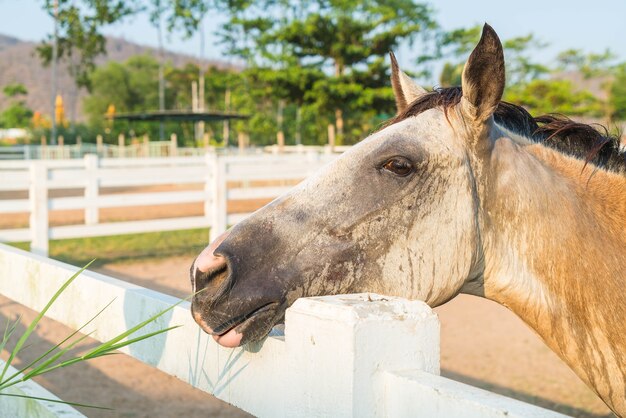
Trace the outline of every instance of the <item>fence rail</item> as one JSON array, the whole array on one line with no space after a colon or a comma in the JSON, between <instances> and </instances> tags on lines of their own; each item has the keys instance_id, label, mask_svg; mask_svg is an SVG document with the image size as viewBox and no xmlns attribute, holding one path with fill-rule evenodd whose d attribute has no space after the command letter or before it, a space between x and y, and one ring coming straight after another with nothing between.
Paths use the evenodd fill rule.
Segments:
<instances>
[{"instance_id":1,"label":"fence rail","mask_svg":"<svg viewBox=\"0 0 626 418\"><path fill-rule=\"evenodd\" d=\"M168 333L122 348L123 352L259 417L485 417L563 417L563 415L460 383L439 376L439 323L436 315L422 302L360 294L300 299L286 312L284 335L271 336L262 343L226 350L201 331L191 318L188 302L181 303L148 327L147 332L175 325L182 325ZM100 341L105 341L118 335L130 327L177 302L175 298L97 273L85 271L60 297L46 315L76 330L112 300L110 307L94 321L92 337ZM77 271L75 267L0 244L0 293L38 312L65 280Z\"/></svg>"},{"instance_id":2,"label":"fence rail","mask_svg":"<svg viewBox=\"0 0 626 418\"><path fill-rule=\"evenodd\" d=\"M0 192L28 192L28 198L11 197L0 201L0 214L15 213L30 213L29 228L0 229L0 241L9 242L30 241L32 251L47 256L48 240L210 227L213 238L244 218L250 213L227 214L227 201L261 199L272 199L289 190L291 186L271 183L291 183L303 179L337 156L317 153L299 154L221 156L214 153L208 153L204 156L139 159L102 159L90 153L82 159L62 160L0 161ZM155 205L201 203L204 207L202 216L193 216L120 222L100 222L100 209ZM79 225L49 226L50 211L57 210L84 210L84 223ZM194 187L198 190L166 191L137 191L130 193L104 194L103 188L160 186L158 185L185 185ZM83 189L82 196L53 197L50 190Z\"/></svg>"}]
</instances>

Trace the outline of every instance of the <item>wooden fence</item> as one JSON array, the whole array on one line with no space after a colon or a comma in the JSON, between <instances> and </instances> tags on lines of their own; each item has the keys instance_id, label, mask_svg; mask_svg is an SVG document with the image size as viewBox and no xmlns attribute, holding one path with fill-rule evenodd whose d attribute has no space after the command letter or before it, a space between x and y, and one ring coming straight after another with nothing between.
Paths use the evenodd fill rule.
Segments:
<instances>
[{"instance_id":1,"label":"wooden fence","mask_svg":"<svg viewBox=\"0 0 626 418\"><path fill-rule=\"evenodd\" d=\"M211 235L215 236L246 217L249 213L227 214L227 200L271 199L289 190L294 180L301 180L335 158L334 154L311 153L307 154L220 156L213 152L199 157L190 157L102 159L90 154L81 159L63 160L0 161L0 193L28 191L28 198L13 198L0 200L0 214L13 213L30 213L29 228L0 229L0 242L31 242L31 251L47 256L49 240L211 227ZM124 222L100 222L99 210L104 208L193 203L204 203L204 213L200 216L140 220ZM196 190L104 194L100 191L105 188L156 186L157 185L196 185ZM84 210L84 224L76 225L50 226L49 217L50 210ZM50 190L83 189L82 196L50 197ZM237 187L227 187L234 182Z\"/></svg>"},{"instance_id":2,"label":"wooden fence","mask_svg":"<svg viewBox=\"0 0 626 418\"><path fill-rule=\"evenodd\" d=\"M422 302L362 294L299 299L286 313L284 333L276 332L263 342L236 349L227 349L219 346L196 325L189 312L189 303L182 303L147 327L149 332L169 326L181 325L170 332L123 348L123 352L259 417L430 417L501 418L538 417L555 418L563 415L498 395L439 376L439 321L429 307ZM76 330L112 300L110 307L92 323L88 330L96 340L105 341L118 335L132 326L177 302L175 298L87 270L61 296L46 315ZM0 244L0 293L38 312L65 280L77 271L76 267Z\"/></svg>"}]
</instances>

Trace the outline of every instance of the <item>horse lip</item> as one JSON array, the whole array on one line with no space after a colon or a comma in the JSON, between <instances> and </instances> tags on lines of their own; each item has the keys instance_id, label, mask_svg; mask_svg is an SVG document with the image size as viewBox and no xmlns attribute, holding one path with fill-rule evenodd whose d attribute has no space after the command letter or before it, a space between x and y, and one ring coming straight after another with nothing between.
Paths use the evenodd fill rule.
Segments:
<instances>
[{"instance_id":1,"label":"horse lip","mask_svg":"<svg viewBox=\"0 0 626 418\"><path fill-rule=\"evenodd\" d=\"M263 305L246 314L238 316L228 321L212 330L209 334L215 336L223 336L231 330L253 318L259 314L280 305L280 302L270 302Z\"/></svg>"}]
</instances>

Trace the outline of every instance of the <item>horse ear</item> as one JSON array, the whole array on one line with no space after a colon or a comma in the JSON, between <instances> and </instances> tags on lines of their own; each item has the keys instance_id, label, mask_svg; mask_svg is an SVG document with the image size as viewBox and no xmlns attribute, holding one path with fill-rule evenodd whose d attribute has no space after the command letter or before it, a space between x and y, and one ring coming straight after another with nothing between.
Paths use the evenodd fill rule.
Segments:
<instances>
[{"instance_id":1,"label":"horse ear","mask_svg":"<svg viewBox=\"0 0 626 418\"><path fill-rule=\"evenodd\" d=\"M395 55L390 51L391 69L391 81L395 98L398 114L402 113L408 106L412 102L427 92L425 89L417 85L410 77L400 70Z\"/></svg>"},{"instance_id":2,"label":"horse ear","mask_svg":"<svg viewBox=\"0 0 626 418\"><path fill-rule=\"evenodd\" d=\"M505 85L505 65L502 45L496 33L491 26L485 23L480 40L465 65L462 75L462 84L463 98L461 102L463 113L476 122L484 122L493 114L501 100Z\"/></svg>"}]
</instances>

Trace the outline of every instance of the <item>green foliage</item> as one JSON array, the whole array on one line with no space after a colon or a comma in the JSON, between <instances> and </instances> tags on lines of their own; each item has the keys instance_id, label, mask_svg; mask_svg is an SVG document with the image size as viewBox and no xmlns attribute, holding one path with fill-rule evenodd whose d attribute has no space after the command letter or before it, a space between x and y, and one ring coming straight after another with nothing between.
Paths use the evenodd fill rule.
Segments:
<instances>
[{"instance_id":1,"label":"green foliage","mask_svg":"<svg viewBox=\"0 0 626 418\"><path fill-rule=\"evenodd\" d=\"M549 68L532 60L530 56L531 52L546 46L532 34L524 36L511 38L503 41L502 43L505 54L507 86L512 86L531 81L549 73ZM440 82L442 86L453 86L461 84L461 77L464 64L473 48L479 41L482 31L482 26L477 25L469 28L461 28L443 34L440 45L439 57L447 60L440 75Z\"/></svg>"},{"instance_id":2,"label":"green foliage","mask_svg":"<svg viewBox=\"0 0 626 418\"><path fill-rule=\"evenodd\" d=\"M153 138L158 138L158 124L140 123L131 124L121 121L113 122L105 120L105 115L110 104L114 106L116 114L125 113L153 111L159 109L158 82L159 63L156 59L148 55L133 56L124 63L110 62L104 66L97 68L90 77L90 95L84 99L84 109L91 126L100 133L106 132L105 141L116 143L118 133L130 133L139 136L146 134ZM189 79L189 75L183 70L172 71L169 67L166 71L166 80L170 77L175 78L177 89L167 89L165 100L168 105L185 97L185 92L190 90L190 85L183 86L180 79L182 73ZM177 133L181 137L189 137L191 127L170 123L167 127L167 132ZM182 108L190 109L190 101L180 104ZM195 75L197 79L197 68Z\"/></svg>"},{"instance_id":3,"label":"green foliage","mask_svg":"<svg viewBox=\"0 0 626 418\"><path fill-rule=\"evenodd\" d=\"M421 74L426 73L431 60L445 60L439 81L442 86L460 85L463 64L480 37L480 25L445 32L440 30L430 6L417 0L129 0L59 0L59 53L71 63L70 68L79 84L92 87L84 106L92 129L107 133L104 141L115 142L119 132L158 137L157 124L106 123L103 116L110 104L115 105L116 113L158 110L158 61L148 56L134 58L124 63L111 63L94 71L93 59L106 47L100 29L141 13L147 14L159 33L162 21L169 32L180 31L189 37L196 31L201 20L213 9L228 13L228 22L217 32L231 55L241 58L246 64L243 70L205 69L205 108L221 111L235 111L249 115L250 120L231 122L231 129L248 133L253 144L275 143L277 129L283 129L288 145L300 138L304 144L327 143L327 124L336 124L339 143L354 143L374 129L387 117L394 113L394 100L389 84L389 69L384 57L402 43L418 43L416 60ZM610 100L603 103L565 82L549 80L555 70L576 70L589 77L617 74L611 65L615 58L608 52L584 55L580 50L566 50L557 58L558 68L549 68L532 59L533 53L546 45L529 35L503 40L507 65L507 97L536 110L558 111L623 117L623 82L616 76L604 88ZM166 90L165 101L167 109L191 109L190 85L202 73L193 63L180 69L165 65ZM166 129L192 141L192 124L169 124ZM222 124L207 124L206 128L218 143L223 139ZM11 109L10 119L23 121L28 114L21 108ZM45 62L51 60L49 39L39 50ZM52 9L52 0L42 0L47 10ZM279 126L278 113L282 113L284 122ZM230 97L230 106L224 104L227 93Z\"/></svg>"},{"instance_id":4,"label":"green foliage","mask_svg":"<svg viewBox=\"0 0 626 418\"><path fill-rule=\"evenodd\" d=\"M17 84L11 84L7 85L3 88L3 92L5 96L9 98L13 98L24 95L24 96L28 94L28 92L26 88L23 84L15 83Z\"/></svg>"},{"instance_id":5,"label":"green foliage","mask_svg":"<svg viewBox=\"0 0 626 418\"><path fill-rule=\"evenodd\" d=\"M602 53L590 53L586 54L577 49L569 49L562 52L557 56L558 68L563 71L577 71L587 78L605 75L610 71L611 64L615 59L615 55L607 49Z\"/></svg>"},{"instance_id":6,"label":"green foliage","mask_svg":"<svg viewBox=\"0 0 626 418\"><path fill-rule=\"evenodd\" d=\"M33 115L33 111L22 102L17 102L9 105L0 115L0 127L5 128L28 128L30 124Z\"/></svg>"},{"instance_id":7,"label":"green foliage","mask_svg":"<svg viewBox=\"0 0 626 418\"><path fill-rule=\"evenodd\" d=\"M33 111L26 105L24 100L19 97L24 96L28 94L27 90L23 84L8 84L3 89L3 93L7 98L11 99L9 104L0 115L0 128L27 128L31 125L31 121L33 116Z\"/></svg>"},{"instance_id":8,"label":"green foliage","mask_svg":"<svg viewBox=\"0 0 626 418\"><path fill-rule=\"evenodd\" d=\"M614 120L626 120L626 63L623 63L616 67L614 73L614 77L610 92L610 105L613 111L612 118Z\"/></svg>"},{"instance_id":9,"label":"green foliage","mask_svg":"<svg viewBox=\"0 0 626 418\"><path fill-rule=\"evenodd\" d=\"M65 59L71 63L70 68L72 75L79 86L88 86L90 73L95 67L95 58L105 52L106 40L100 31L103 26L117 22L126 17L138 12L140 8L140 0L58 0L58 32L57 43L59 60ZM53 49L54 35L49 35L47 39L40 44L37 51L44 64L50 64L53 58ZM54 16L54 0L43 0L44 9Z\"/></svg>"},{"instance_id":10,"label":"green foliage","mask_svg":"<svg viewBox=\"0 0 626 418\"><path fill-rule=\"evenodd\" d=\"M208 238L208 229L194 229L193 230L171 231L145 233L114 236L51 240L49 253L51 258L75 265L83 265L98 257L91 265L95 267L112 262L117 263L132 260L168 257L184 255L191 257L199 253L206 245ZM11 245L29 251L29 243L15 243Z\"/></svg>"},{"instance_id":11,"label":"green foliage","mask_svg":"<svg viewBox=\"0 0 626 418\"><path fill-rule=\"evenodd\" d=\"M506 91L505 100L523 106L529 110L531 114L537 114L558 113L569 115L601 116L603 111L603 106L601 101L588 91L577 90L575 86L568 80L549 80L537 79L524 84L519 84L511 87Z\"/></svg>"},{"instance_id":12,"label":"green foliage","mask_svg":"<svg viewBox=\"0 0 626 418\"><path fill-rule=\"evenodd\" d=\"M261 0L256 2L245 1L232 5L230 19L221 32L222 37L230 49L230 53L242 57L250 65L246 75L252 82L248 84L254 89L271 90L272 94L295 108L294 114L301 113L303 121L308 119L309 111L316 126L313 130L320 142L325 142L326 125L335 121L338 131L338 141L356 142L374 128L381 115L392 114L394 104L388 80L388 67L383 58L404 41L424 40L437 29L430 6L410 0L380 1L333 0L283 1Z\"/></svg>"}]
</instances>

